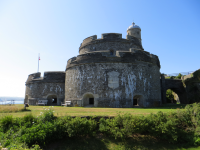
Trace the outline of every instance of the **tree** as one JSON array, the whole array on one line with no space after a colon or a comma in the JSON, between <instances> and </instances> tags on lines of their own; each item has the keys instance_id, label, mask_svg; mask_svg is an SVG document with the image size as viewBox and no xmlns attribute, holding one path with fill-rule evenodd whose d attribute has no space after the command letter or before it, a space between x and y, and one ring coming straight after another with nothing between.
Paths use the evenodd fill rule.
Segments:
<instances>
[{"instance_id":1,"label":"tree","mask_svg":"<svg viewBox=\"0 0 200 150\"><path fill-rule=\"evenodd\" d=\"M182 75L180 72L177 77L176 75L176 79L181 79Z\"/></svg>"},{"instance_id":2,"label":"tree","mask_svg":"<svg viewBox=\"0 0 200 150\"><path fill-rule=\"evenodd\" d=\"M169 102L170 104L172 99L173 101L174 99L173 91L170 89L169 88L166 92L166 96L168 104Z\"/></svg>"}]
</instances>

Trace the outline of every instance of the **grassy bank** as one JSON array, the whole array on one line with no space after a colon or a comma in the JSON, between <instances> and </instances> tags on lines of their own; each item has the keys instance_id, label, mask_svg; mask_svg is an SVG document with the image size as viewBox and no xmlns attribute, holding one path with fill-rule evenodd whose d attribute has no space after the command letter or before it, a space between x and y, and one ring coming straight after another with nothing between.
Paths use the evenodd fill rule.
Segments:
<instances>
[{"instance_id":1,"label":"grassy bank","mask_svg":"<svg viewBox=\"0 0 200 150\"><path fill-rule=\"evenodd\" d=\"M126 113L130 113L132 115L147 115L153 113L157 113L158 111L167 112L173 111L177 109L181 109L185 108L186 105L181 104L177 104L171 105L172 104L168 104L166 105L161 106L163 107L147 108L94 108L74 107L68 107L54 106L54 115L57 116L67 116L65 115L74 116L115 116L119 113L118 112ZM49 106L31 106L27 108L27 111L22 111L23 107L23 105L21 104L16 104L18 105L10 106L4 106L0 105L0 117L7 115L11 115L14 117L22 117L26 115L27 114L32 113L33 115L34 116L38 116L43 109L45 108L49 108ZM4 110L7 109L7 111Z\"/></svg>"},{"instance_id":2,"label":"grassy bank","mask_svg":"<svg viewBox=\"0 0 200 150\"><path fill-rule=\"evenodd\" d=\"M30 114L23 117L19 117L5 116L0 119L0 140L3 147L11 148L9 150L29 148L36 144L36 147L40 146L44 149L97 149L138 149L148 149L146 150L155 149L199 149L200 143L200 104L191 104L193 105L188 105L183 109L173 109L173 111L164 113L160 111L155 114L145 115L147 116L139 115L135 115L120 113L113 118L95 120L94 118L87 119L87 118L76 117L74 118L70 116L58 117L54 115L54 107L46 108L36 117Z\"/></svg>"}]
</instances>

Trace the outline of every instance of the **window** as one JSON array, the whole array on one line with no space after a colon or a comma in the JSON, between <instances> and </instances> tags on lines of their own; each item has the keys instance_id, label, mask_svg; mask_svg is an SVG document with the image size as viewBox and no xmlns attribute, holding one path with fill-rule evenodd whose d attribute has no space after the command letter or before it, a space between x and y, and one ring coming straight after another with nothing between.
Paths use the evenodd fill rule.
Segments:
<instances>
[{"instance_id":1,"label":"window","mask_svg":"<svg viewBox=\"0 0 200 150\"><path fill-rule=\"evenodd\" d=\"M114 51L112 50L110 50L110 55L114 55Z\"/></svg>"}]
</instances>

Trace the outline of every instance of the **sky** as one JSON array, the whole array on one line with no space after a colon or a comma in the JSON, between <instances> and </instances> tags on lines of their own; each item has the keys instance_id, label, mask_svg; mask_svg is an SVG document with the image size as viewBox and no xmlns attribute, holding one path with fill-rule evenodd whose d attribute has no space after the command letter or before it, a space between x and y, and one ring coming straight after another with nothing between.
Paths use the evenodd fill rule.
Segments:
<instances>
[{"instance_id":1,"label":"sky","mask_svg":"<svg viewBox=\"0 0 200 150\"><path fill-rule=\"evenodd\" d=\"M80 45L84 39L95 34L100 39L102 33L122 33L122 38L126 38L126 34L127 28L131 25L133 21L141 28L141 33L142 43L144 50L156 55L159 57L161 66L160 72L167 74L192 71L200 69L200 17L200 0L16 0L0 0L0 96L9 96L24 97L25 93L25 83L29 74L37 72L38 68L38 54L40 53L39 71L43 77L44 71L65 71L67 60L78 55Z\"/></svg>"}]
</instances>

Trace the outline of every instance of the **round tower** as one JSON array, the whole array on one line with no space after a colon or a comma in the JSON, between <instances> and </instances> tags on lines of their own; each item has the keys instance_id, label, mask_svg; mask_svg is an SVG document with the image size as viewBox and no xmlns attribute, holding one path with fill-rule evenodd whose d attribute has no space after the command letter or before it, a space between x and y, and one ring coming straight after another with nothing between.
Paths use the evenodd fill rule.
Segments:
<instances>
[{"instance_id":1,"label":"round tower","mask_svg":"<svg viewBox=\"0 0 200 150\"><path fill-rule=\"evenodd\" d=\"M131 26L128 27L127 31L127 35L135 37L139 39L139 40L141 44L141 28L139 26L135 25L134 21Z\"/></svg>"}]
</instances>

